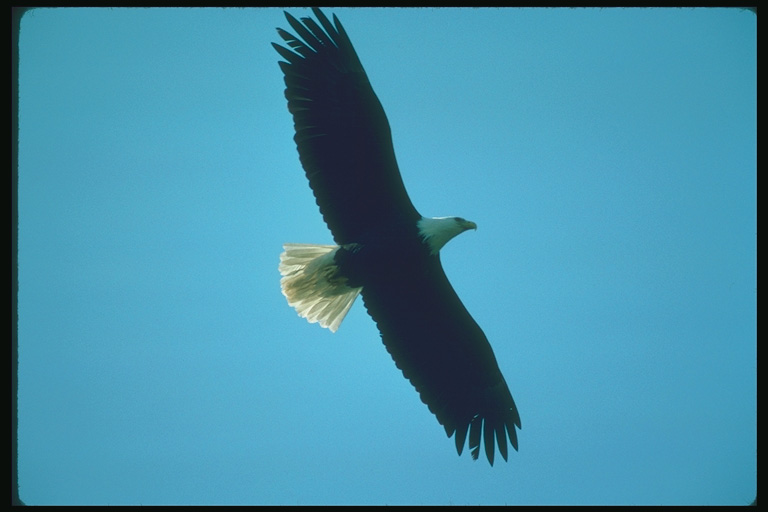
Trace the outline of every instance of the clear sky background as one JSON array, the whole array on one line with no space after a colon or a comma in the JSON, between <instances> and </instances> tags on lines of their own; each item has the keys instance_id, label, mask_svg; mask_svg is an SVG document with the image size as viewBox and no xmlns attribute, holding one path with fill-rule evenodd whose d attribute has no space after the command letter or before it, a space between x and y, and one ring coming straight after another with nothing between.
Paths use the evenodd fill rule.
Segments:
<instances>
[{"instance_id":1,"label":"clear sky background","mask_svg":"<svg viewBox=\"0 0 768 512\"><path fill-rule=\"evenodd\" d=\"M489 339L521 413L520 450L494 464L457 455L452 441L390 359L361 303L355 305L336 335L298 317L279 292L278 256L283 242L331 243L298 160L276 52L276 27L289 28L280 9L44 9L28 12L21 20L19 84L19 482L21 499L35 504L748 504L756 494L756 15L740 9L428 9L333 9L347 29L390 120L399 164L412 201L427 216L458 215L477 222L479 229L459 236L442 251L446 273Z\"/></svg>"}]
</instances>

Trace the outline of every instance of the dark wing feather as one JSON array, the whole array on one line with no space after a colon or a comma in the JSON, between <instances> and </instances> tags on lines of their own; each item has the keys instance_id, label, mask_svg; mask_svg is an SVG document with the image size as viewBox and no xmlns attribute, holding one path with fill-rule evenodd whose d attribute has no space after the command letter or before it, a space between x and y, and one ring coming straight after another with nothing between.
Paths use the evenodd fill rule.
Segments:
<instances>
[{"instance_id":1,"label":"dark wing feather","mask_svg":"<svg viewBox=\"0 0 768 512\"><path fill-rule=\"evenodd\" d=\"M321 212L337 243L363 242L383 231L407 224L413 225L420 216L408 197L396 162L388 120L347 35L337 18L333 17L334 25L319 10L314 9L319 25L310 18L302 18L301 22L286 13L286 18L298 37L278 28L278 32L292 50L272 44L286 62L279 62L285 78L288 107L293 116L296 133L294 139L297 145L301 161Z\"/></svg>"},{"instance_id":2,"label":"dark wing feather","mask_svg":"<svg viewBox=\"0 0 768 512\"><path fill-rule=\"evenodd\" d=\"M383 341L396 364L419 392L422 400L436 416L449 437L455 433L457 453L461 454L468 432L470 453L474 459L478 457L482 436L485 442L485 452L490 464L494 462L494 437L503 458L507 459L507 439L517 450L517 436L515 427L520 428L521 424L518 412L487 338L461 302L445 275L438 256L430 256L426 263L416 264L413 268L381 271L381 278L371 277L362 292L365 305L379 328Z\"/></svg>"}]
</instances>

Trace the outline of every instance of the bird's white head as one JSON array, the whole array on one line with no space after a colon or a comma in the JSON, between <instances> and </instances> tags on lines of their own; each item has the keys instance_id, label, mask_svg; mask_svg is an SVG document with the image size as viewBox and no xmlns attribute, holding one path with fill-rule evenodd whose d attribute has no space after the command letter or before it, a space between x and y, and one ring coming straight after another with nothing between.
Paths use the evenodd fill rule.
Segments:
<instances>
[{"instance_id":1,"label":"bird's white head","mask_svg":"<svg viewBox=\"0 0 768 512\"><path fill-rule=\"evenodd\" d=\"M477 229L477 225L473 222L467 220L460 217L443 217L429 218L423 217L417 222L420 236L429 246L432 254L437 254L447 242L459 234L470 229Z\"/></svg>"}]
</instances>

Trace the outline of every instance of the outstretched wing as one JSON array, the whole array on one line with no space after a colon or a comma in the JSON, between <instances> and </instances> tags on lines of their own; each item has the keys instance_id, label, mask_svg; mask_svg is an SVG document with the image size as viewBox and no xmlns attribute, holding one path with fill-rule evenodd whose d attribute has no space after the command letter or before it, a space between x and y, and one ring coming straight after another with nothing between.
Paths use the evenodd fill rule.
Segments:
<instances>
[{"instance_id":1,"label":"outstretched wing","mask_svg":"<svg viewBox=\"0 0 768 512\"><path fill-rule=\"evenodd\" d=\"M302 18L300 22L287 13L286 17L297 36L278 28L278 32L292 50L273 43L274 47L287 62L279 62L285 78L288 107L293 116L296 133L294 139L297 145L301 161L321 212L337 243L361 242L395 226L413 225L420 216L408 197L396 162L388 120L353 47L339 20L333 15L333 25L319 9L313 9L320 24L309 18Z\"/></svg>"},{"instance_id":2,"label":"outstretched wing","mask_svg":"<svg viewBox=\"0 0 768 512\"><path fill-rule=\"evenodd\" d=\"M494 437L503 459L507 459L507 441L517 450L516 428L522 427L518 411L486 336L465 308L445 275L438 256L432 256L426 263L416 264L413 272L390 273L378 279L374 277L367 281L362 293L366 308L377 324L387 349L397 365L418 391L422 400L444 427L449 437L455 433L456 450L461 454L468 434L470 451L473 458L477 458L482 436L488 461L494 462Z\"/></svg>"}]
</instances>

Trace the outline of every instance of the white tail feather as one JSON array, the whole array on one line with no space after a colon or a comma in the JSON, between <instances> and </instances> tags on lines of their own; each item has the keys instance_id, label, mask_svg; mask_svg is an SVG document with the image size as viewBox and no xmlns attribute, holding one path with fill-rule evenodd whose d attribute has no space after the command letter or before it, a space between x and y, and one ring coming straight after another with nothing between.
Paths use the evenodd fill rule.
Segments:
<instances>
[{"instance_id":1,"label":"white tail feather","mask_svg":"<svg viewBox=\"0 0 768 512\"><path fill-rule=\"evenodd\" d=\"M340 275L334 261L334 256L339 247L331 245L295 244L283 244L284 251L280 256L281 289L288 302L301 317L305 318L311 323L317 323L335 333L360 292L362 288L348 287L346 278Z\"/></svg>"}]
</instances>

